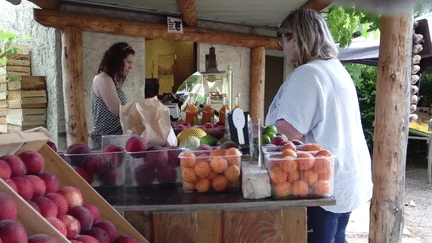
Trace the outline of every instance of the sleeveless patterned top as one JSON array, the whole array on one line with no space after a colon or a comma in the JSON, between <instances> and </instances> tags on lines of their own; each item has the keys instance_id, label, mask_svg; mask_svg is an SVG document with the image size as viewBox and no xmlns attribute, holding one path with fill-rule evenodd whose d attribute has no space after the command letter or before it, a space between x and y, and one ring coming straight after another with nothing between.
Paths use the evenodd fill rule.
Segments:
<instances>
[{"instance_id":1,"label":"sleeveless patterned top","mask_svg":"<svg viewBox=\"0 0 432 243\"><path fill-rule=\"evenodd\" d=\"M91 133L91 137L93 141L93 149L100 150L101 148L101 141L102 135L119 135L123 134L122 128L120 122L120 118L111 112L106 105L102 98L97 96L92 87L91 96L91 101L92 113L94 121L93 129ZM116 89L121 105L125 105L127 102L127 98L123 91L120 87L116 87Z\"/></svg>"}]
</instances>

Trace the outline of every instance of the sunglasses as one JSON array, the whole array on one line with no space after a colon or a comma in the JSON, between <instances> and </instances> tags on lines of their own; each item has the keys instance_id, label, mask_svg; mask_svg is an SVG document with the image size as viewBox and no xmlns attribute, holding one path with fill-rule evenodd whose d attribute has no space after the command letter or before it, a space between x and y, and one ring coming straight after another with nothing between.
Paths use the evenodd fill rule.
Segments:
<instances>
[{"instance_id":1,"label":"sunglasses","mask_svg":"<svg viewBox=\"0 0 432 243\"><path fill-rule=\"evenodd\" d=\"M288 33L284 34L280 32L277 32L277 42L280 47L283 48L283 39L286 38L287 40L288 41L292 39L293 37L293 33Z\"/></svg>"}]
</instances>

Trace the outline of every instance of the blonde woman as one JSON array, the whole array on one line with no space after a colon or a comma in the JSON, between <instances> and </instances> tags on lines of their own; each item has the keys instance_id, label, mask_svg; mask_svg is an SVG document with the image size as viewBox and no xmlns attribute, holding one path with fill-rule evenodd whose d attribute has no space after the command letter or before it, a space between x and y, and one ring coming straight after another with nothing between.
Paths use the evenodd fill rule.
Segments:
<instances>
[{"instance_id":1,"label":"blonde woman","mask_svg":"<svg viewBox=\"0 0 432 243\"><path fill-rule=\"evenodd\" d=\"M293 69L292 74L281 86L270 107L266 120L266 125L275 125L280 133L284 134L291 140L295 139L302 140L307 143L318 143L336 155L334 170L334 178L333 193L336 199L336 206L308 207L308 242L324 242L333 243L346 242L345 231L351 211L369 200L372 194L371 161L365 138L363 133L357 96L355 86L350 76L337 58L338 53L325 21L318 13L312 10L300 9L290 13L282 23L277 33L279 44L282 48Z\"/></svg>"}]
</instances>

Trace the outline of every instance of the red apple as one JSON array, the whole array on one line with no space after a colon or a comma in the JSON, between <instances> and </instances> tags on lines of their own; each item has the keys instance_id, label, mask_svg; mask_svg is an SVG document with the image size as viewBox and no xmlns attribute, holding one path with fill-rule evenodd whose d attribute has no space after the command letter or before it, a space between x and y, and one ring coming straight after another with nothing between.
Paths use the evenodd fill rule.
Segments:
<instances>
[{"instance_id":1,"label":"red apple","mask_svg":"<svg viewBox=\"0 0 432 243\"><path fill-rule=\"evenodd\" d=\"M86 143L77 143L68 147L68 148L66 152L66 156L70 162L71 165L75 167L81 167L87 164L87 162L90 158L89 154L91 153L91 150Z\"/></svg>"},{"instance_id":2,"label":"red apple","mask_svg":"<svg viewBox=\"0 0 432 243\"><path fill-rule=\"evenodd\" d=\"M56 144L55 143L51 141L47 141L47 145L56 152L58 151L57 148Z\"/></svg>"},{"instance_id":3,"label":"red apple","mask_svg":"<svg viewBox=\"0 0 432 243\"><path fill-rule=\"evenodd\" d=\"M62 188L57 192L60 194L65 198L68 204L68 210L78 206L82 206L83 204L83 197L81 192L78 188L71 186L67 186Z\"/></svg>"},{"instance_id":4,"label":"red apple","mask_svg":"<svg viewBox=\"0 0 432 243\"><path fill-rule=\"evenodd\" d=\"M34 199L33 200L38 206L39 207L39 211L42 216L46 218L55 217L53 218L57 217L58 213L58 208L56 204L50 199L44 196L41 196Z\"/></svg>"},{"instance_id":5,"label":"red apple","mask_svg":"<svg viewBox=\"0 0 432 243\"><path fill-rule=\"evenodd\" d=\"M92 204L84 204L83 207L85 207L89 210L93 217L93 221L96 222L100 221L101 215L100 211L98 207Z\"/></svg>"},{"instance_id":6,"label":"red apple","mask_svg":"<svg viewBox=\"0 0 432 243\"><path fill-rule=\"evenodd\" d=\"M100 243L110 243L109 238L109 237L106 231L100 228L92 228L84 234L91 236L92 236L97 239Z\"/></svg>"},{"instance_id":7,"label":"red apple","mask_svg":"<svg viewBox=\"0 0 432 243\"><path fill-rule=\"evenodd\" d=\"M11 172L12 174L10 166L3 160L0 159L0 178L4 180L9 179L11 176Z\"/></svg>"},{"instance_id":8,"label":"red apple","mask_svg":"<svg viewBox=\"0 0 432 243\"><path fill-rule=\"evenodd\" d=\"M11 195L5 192L0 192L0 220L7 220L5 219L15 220L17 216L17 206L14 199L13 199Z\"/></svg>"},{"instance_id":9,"label":"red apple","mask_svg":"<svg viewBox=\"0 0 432 243\"><path fill-rule=\"evenodd\" d=\"M112 243L137 243L137 242L132 236L126 235L121 235L116 238L116 240Z\"/></svg>"},{"instance_id":10,"label":"red apple","mask_svg":"<svg viewBox=\"0 0 432 243\"><path fill-rule=\"evenodd\" d=\"M117 231L115 225L111 222L110 221L101 219L101 220L94 224L93 227L94 228L98 228L102 229L106 231L109 237L109 242L113 242L116 239L117 235Z\"/></svg>"},{"instance_id":11,"label":"red apple","mask_svg":"<svg viewBox=\"0 0 432 243\"><path fill-rule=\"evenodd\" d=\"M159 169L158 170L156 176L157 179L159 183L172 183L176 182L177 176L175 168L171 166L166 166L165 168Z\"/></svg>"},{"instance_id":12,"label":"red apple","mask_svg":"<svg viewBox=\"0 0 432 243\"><path fill-rule=\"evenodd\" d=\"M203 126L205 126L205 128L213 128L214 127L213 124L209 123L207 123Z\"/></svg>"},{"instance_id":13,"label":"red apple","mask_svg":"<svg viewBox=\"0 0 432 243\"><path fill-rule=\"evenodd\" d=\"M11 171L11 175L12 177L17 176L25 176L23 175L27 174L27 169L25 165L22 160L18 156L14 155L7 155L0 158L0 159L6 162L10 167Z\"/></svg>"},{"instance_id":14,"label":"red apple","mask_svg":"<svg viewBox=\"0 0 432 243\"><path fill-rule=\"evenodd\" d=\"M93 223L93 217L89 210L85 207L81 206L77 206L69 210L68 214L69 214L75 218L79 221L81 226L81 230L80 233L83 233L87 231L92 227Z\"/></svg>"},{"instance_id":15,"label":"red apple","mask_svg":"<svg viewBox=\"0 0 432 243\"><path fill-rule=\"evenodd\" d=\"M33 174L37 174L41 172L43 170L44 164L44 159L38 152L34 151L26 151L22 153L18 155L19 156L25 165L27 169L27 173Z\"/></svg>"},{"instance_id":16,"label":"red apple","mask_svg":"<svg viewBox=\"0 0 432 243\"><path fill-rule=\"evenodd\" d=\"M144 151L148 148L148 144L146 140L144 138L137 136L133 136L129 138L125 145L126 151L130 152L132 157L139 158L140 158L144 155L142 153L138 153Z\"/></svg>"},{"instance_id":17,"label":"red apple","mask_svg":"<svg viewBox=\"0 0 432 243\"><path fill-rule=\"evenodd\" d=\"M47 221L57 229L60 233L66 237L67 235L67 229L64 223L64 222L57 218L49 217L51 218L47 218Z\"/></svg>"},{"instance_id":18,"label":"red apple","mask_svg":"<svg viewBox=\"0 0 432 243\"><path fill-rule=\"evenodd\" d=\"M168 159L167 163L172 166L177 167L180 165L180 158L178 157L179 155L182 151L182 149L175 148L171 148L167 150L168 155Z\"/></svg>"},{"instance_id":19,"label":"red apple","mask_svg":"<svg viewBox=\"0 0 432 243\"><path fill-rule=\"evenodd\" d=\"M188 122L185 122L182 124L185 128L188 128L192 125Z\"/></svg>"},{"instance_id":20,"label":"red apple","mask_svg":"<svg viewBox=\"0 0 432 243\"><path fill-rule=\"evenodd\" d=\"M1 221L0 222L0 238L2 242L7 243L27 243L28 241L27 234L24 227L18 222L14 220L3 220Z\"/></svg>"},{"instance_id":21,"label":"red apple","mask_svg":"<svg viewBox=\"0 0 432 243\"><path fill-rule=\"evenodd\" d=\"M45 183L39 176L33 175L26 175L25 178L30 181L31 185L32 183L34 193L33 194L33 198L35 198L44 195L46 192L46 188Z\"/></svg>"},{"instance_id":22,"label":"red apple","mask_svg":"<svg viewBox=\"0 0 432 243\"><path fill-rule=\"evenodd\" d=\"M93 181L93 175L88 173L85 169L81 167L82 168L76 168L75 170L85 181L91 185Z\"/></svg>"},{"instance_id":23,"label":"red apple","mask_svg":"<svg viewBox=\"0 0 432 243\"><path fill-rule=\"evenodd\" d=\"M58 191L60 186L58 178L52 173L47 171L42 171L44 172L39 173L39 177L45 182L46 189L46 193L55 192L57 192Z\"/></svg>"},{"instance_id":24,"label":"red apple","mask_svg":"<svg viewBox=\"0 0 432 243\"><path fill-rule=\"evenodd\" d=\"M78 236L73 239L76 240L77 240L83 243L100 243L97 239L92 236L86 235L78 235Z\"/></svg>"},{"instance_id":25,"label":"red apple","mask_svg":"<svg viewBox=\"0 0 432 243\"><path fill-rule=\"evenodd\" d=\"M87 172L92 175L102 173L106 171L108 167L107 161L102 157L104 156L97 155L93 155L88 161L85 167L86 167Z\"/></svg>"},{"instance_id":26,"label":"red apple","mask_svg":"<svg viewBox=\"0 0 432 243\"><path fill-rule=\"evenodd\" d=\"M217 124L216 122L214 126L217 127L225 127L225 126L224 122L218 121Z\"/></svg>"},{"instance_id":27,"label":"red apple","mask_svg":"<svg viewBox=\"0 0 432 243\"><path fill-rule=\"evenodd\" d=\"M150 147L145 153L143 158L146 165L158 168L163 168L167 166L168 158L168 152L165 150L159 145L155 145L151 147Z\"/></svg>"},{"instance_id":28,"label":"red apple","mask_svg":"<svg viewBox=\"0 0 432 243\"><path fill-rule=\"evenodd\" d=\"M5 181L8 185L10 187L16 192L17 192L17 188L15 183L14 181L10 179L6 179Z\"/></svg>"},{"instance_id":29,"label":"red apple","mask_svg":"<svg viewBox=\"0 0 432 243\"><path fill-rule=\"evenodd\" d=\"M38 205L34 202L30 200L26 200L27 203L31 205L29 206L32 206L39 214L40 212L40 210Z\"/></svg>"},{"instance_id":30,"label":"red apple","mask_svg":"<svg viewBox=\"0 0 432 243\"><path fill-rule=\"evenodd\" d=\"M109 169L105 172L101 174L98 174L98 178L102 183L105 186L119 186L121 177L120 172L121 174L120 170L112 168L113 169Z\"/></svg>"},{"instance_id":31,"label":"red apple","mask_svg":"<svg viewBox=\"0 0 432 243\"><path fill-rule=\"evenodd\" d=\"M147 185L149 185L153 183L153 182L156 178L156 169L153 167L145 166L147 165L143 164L135 168L135 180L138 186Z\"/></svg>"},{"instance_id":32,"label":"red apple","mask_svg":"<svg viewBox=\"0 0 432 243\"><path fill-rule=\"evenodd\" d=\"M67 232L67 239L72 239L77 235L78 235L81 230L81 225L79 221L74 217L70 215L61 215L59 218L65 225Z\"/></svg>"},{"instance_id":33,"label":"red apple","mask_svg":"<svg viewBox=\"0 0 432 243\"><path fill-rule=\"evenodd\" d=\"M43 234L37 234L30 236L28 239L28 243L57 243L57 241L55 237L49 235Z\"/></svg>"},{"instance_id":34,"label":"red apple","mask_svg":"<svg viewBox=\"0 0 432 243\"><path fill-rule=\"evenodd\" d=\"M123 150L124 152L123 148L115 145L108 145L103 151L103 156L104 160L106 160L109 167L113 167L117 168L118 167L122 164L124 155Z\"/></svg>"},{"instance_id":35,"label":"red apple","mask_svg":"<svg viewBox=\"0 0 432 243\"><path fill-rule=\"evenodd\" d=\"M14 182L17 188L17 193L26 200L30 200L33 196L34 192L33 186L29 180L24 177L18 176L16 177L12 177L12 179Z\"/></svg>"},{"instance_id":36,"label":"red apple","mask_svg":"<svg viewBox=\"0 0 432 243\"><path fill-rule=\"evenodd\" d=\"M46 197L55 203L58 208L58 213L57 217L67 213L68 209L68 204L65 198L61 194L57 193L48 193L44 196Z\"/></svg>"}]
</instances>

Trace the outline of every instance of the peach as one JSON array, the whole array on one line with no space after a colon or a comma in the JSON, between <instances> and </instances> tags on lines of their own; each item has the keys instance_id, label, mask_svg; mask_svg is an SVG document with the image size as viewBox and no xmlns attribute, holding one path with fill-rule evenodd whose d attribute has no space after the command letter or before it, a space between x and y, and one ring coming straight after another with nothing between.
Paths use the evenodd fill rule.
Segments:
<instances>
[{"instance_id":1,"label":"peach","mask_svg":"<svg viewBox=\"0 0 432 243\"><path fill-rule=\"evenodd\" d=\"M17 176L25 176L23 175L27 174L27 169L23 161L18 156L14 155L7 155L0 158L0 159L6 162L9 166L11 170L11 175L12 177Z\"/></svg>"},{"instance_id":2,"label":"peach","mask_svg":"<svg viewBox=\"0 0 432 243\"><path fill-rule=\"evenodd\" d=\"M297 149L296 146L292 141L288 141L285 145L284 144L281 150L283 151L284 150L290 149L294 151L298 150Z\"/></svg>"},{"instance_id":3,"label":"peach","mask_svg":"<svg viewBox=\"0 0 432 243\"><path fill-rule=\"evenodd\" d=\"M108 166L114 167L116 168L120 166L123 162L124 152L123 154L124 149L122 147L114 145L107 145L103 150L103 158L106 162L107 161Z\"/></svg>"},{"instance_id":4,"label":"peach","mask_svg":"<svg viewBox=\"0 0 432 243\"><path fill-rule=\"evenodd\" d=\"M137 242L132 236L126 235L121 235L117 237L113 243L137 243Z\"/></svg>"},{"instance_id":5,"label":"peach","mask_svg":"<svg viewBox=\"0 0 432 243\"><path fill-rule=\"evenodd\" d=\"M235 182L239 180L240 175L240 171L239 167L235 165L232 165L228 167L224 174L228 181L231 182Z\"/></svg>"},{"instance_id":6,"label":"peach","mask_svg":"<svg viewBox=\"0 0 432 243\"><path fill-rule=\"evenodd\" d=\"M86 165L90 157L89 155L91 152L91 150L86 143L75 143L67 148L66 154L69 156L66 156L70 159L70 163L72 166L79 167Z\"/></svg>"},{"instance_id":7,"label":"peach","mask_svg":"<svg viewBox=\"0 0 432 243\"><path fill-rule=\"evenodd\" d=\"M207 179L199 179L199 181L195 184L195 188L200 192L205 192L209 190L210 186L210 181Z\"/></svg>"},{"instance_id":8,"label":"peach","mask_svg":"<svg viewBox=\"0 0 432 243\"><path fill-rule=\"evenodd\" d=\"M182 167L186 167L193 168L195 166L196 162L196 157L194 153L192 152L187 151L182 154L180 161L180 163Z\"/></svg>"},{"instance_id":9,"label":"peach","mask_svg":"<svg viewBox=\"0 0 432 243\"><path fill-rule=\"evenodd\" d=\"M4 180L7 179L9 179L11 176L11 172L12 174L10 166L3 160L0 159L0 178Z\"/></svg>"},{"instance_id":10,"label":"peach","mask_svg":"<svg viewBox=\"0 0 432 243\"><path fill-rule=\"evenodd\" d=\"M77 207L72 208L68 213L79 221L81 225L81 229L80 233L83 233L87 231L92 227L93 223L93 217L89 210L85 207L81 206L75 206Z\"/></svg>"},{"instance_id":11,"label":"peach","mask_svg":"<svg viewBox=\"0 0 432 243\"><path fill-rule=\"evenodd\" d=\"M41 172L43 170L44 166L44 159L38 152L34 151L26 151L18 155L21 159L25 165L27 169L27 173L33 174L37 174Z\"/></svg>"},{"instance_id":12,"label":"peach","mask_svg":"<svg viewBox=\"0 0 432 243\"><path fill-rule=\"evenodd\" d=\"M33 207L33 209L35 209L39 214L40 212L40 210L38 205L34 202L30 200L26 200L26 201L29 205Z\"/></svg>"},{"instance_id":13,"label":"peach","mask_svg":"<svg viewBox=\"0 0 432 243\"><path fill-rule=\"evenodd\" d=\"M58 212L58 208L56 204L50 199L44 196L41 196L34 199L33 200L38 206L39 207L39 211L42 216L46 218L53 217L57 217Z\"/></svg>"},{"instance_id":14,"label":"peach","mask_svg":"<svg viewBox=\"0 0 432 243\"><path fill-rule=\"evenodd\" d=\"M285 181L285 182L277 184L274 186L275 192L278 197L285 197L289 195L290 195L291 191L291 184L289 182Z\"/></svg>"},{"instance_id":15,"label":"peach","mask_svg":"<svg viewBox=\"0 0 432 243\"><path fill-rule=\"evenodd\" d=\"M56 205L58 209L58 213L57 217L58 217L67 213L68 209L68 204L65 198L61 194L57 193L48 193L44 196L49 199L56 204Z\"/></svg>"},{"instance_id":16,"label":"peach","mask_svg":"<svg viewBox=\"0 0 432 243\"><path fill-rule=\"evenodd\" d=\"M216 157L211 160L210 165L214 172L220 174L218 173L223 173L228 167L228 161L221 157Z\"/></svg>"},{"instance_id":17,"label":"peach","mask_svg":"<svg viewBox=\"0 0 432 243\"><path fill-rule=\"evenodd\" d=\"M67 235L67 229L64 222L57 218L49 217L51 218L47 218L47 221L57 229L60 233L66 237Z\"/></svg>"},{"instance_id":18,"label":"peach","mask_svg":"<svg viewBox=\"0 0 432 243\"><path fill-rule=\"evenodd\" d=\"M39 176L33 175L25 175L27 176L23 176L28 180L29 180L33 187L34 195L33 193L33 198L35 198L44 195L46 192L46 188L45 183Z\"/></svg>"},{"instance_id":19,"label":"peach","mask_svg":"<svg viewBox=\"0 0 432 243\"><path fill-rule=\"evenodd\" d=\"M47 145L53 150L56 152L58 151L57 148L56 144L55 143L51 141L47 141Z\"/></svg>"},{"instance_id":20,"label":"peach","mask_svg":"<svg viewBox=\"0 0 432 243\"><path fill-rule=\"evenodd\" d=\"M288 173L287 181L291 183L295 182L296 181L300 178L300 174L298 170L295 170L295 171Z\"/></svg>"},{"instance_id":21,"label":"peach","mask_svg":"<svg viewBox=\"0 0 432 243\"><path fill-rule=\"evenodd\" d=\"M101 218L101 213L98 207L92 204L84 204L83 207L87 208L89 210L93 217L93 221L96 222L98 222Z\"/></svg>"},{"instance_id":22,"label":"peach","mask_svg":"<svg viewBox=\"0 0 432 243\"><path fill-rule=\"evenodd\" d=\"M28 243L57 243L57 241L55 237L45 234L37 234L30 236L28 239Z\"/></svg>"},{"instance_id":23,"label":"peach","mask_svg":"<svg viewBox=\"0 0 432 243\"><path fill-rule=\"evenodd\" d=\"M93 228L99 228L105 230L107 233L109 238L109 242L113 242L116 239L117 235L117 231L115 225L110 221L101 219L96 223L93 226Z\"/></svg>"},{"instance_id":24,"label":"peach","mask_svg":"<svg viewBox=\"0 0 432 243\"><path fill-rule=\"evenodd\" d=\"M311 185L315 183L318 179L318 173L317 173L312 170L308 170L304 171L300 177L300 178L308 183L308 185Z\"/></svg>"},{"instance_id":25,"label":"peach","mask_svg":"<svg viewBox=\"0 0 432 243\"><path fill-rule=\"evenodd\" d=\"M287 179L288 174L278 167L277 167L273 169L270 175L270 178L272 182L276 184L285 182Z\"/></svg>"},{"instance_id":26,"label":"peach","mask_svg":"<svg viewBox=\"0 0 432 243\"><path fill-rule=\"evenodd\" d=\"M324 196L330 192L331 188L331 186L330 181L326 180L317 180L312 186L314 193L315 194L320 196Z\"/></svg>"},{"instance_id":27,"label":"peach","mask_svg":"<svg viewBox=\"0 0 432 243\"><path fill-rule=\"evenodd\" d=\"M92 236L86 235L79 235L73 239L76 240L83 242L81 243L102 243L97 240L97 239Z\"/></svg>"},{"instance_id":28,"label":"peach","mask_svg":"<svg viewBox=\"0 0 432 243\"><path fill-rule=\"evenodd\" d=\"M239 165L241 161L241 157L242 153L236 148L233 147L228 149L225 152L225 158L231 166L232 165Z\"/></svg>"},{"instance_id":29,"label":"peach","mask_svg":"<svg viewBox=\"0 0 432 243\"><path fill-rule=\"evenodd\" d=\"M92 184L94 176L93 175L88 173L84 168L80 167L81 168L76 168L75 170L87 183Z\"/></svg>"},{"instance_id":30,"label":"peach","mask_svg":"<svg viewBox=\"0 0 432 243\"><path fill-rule=\"evenodd\" d=\"M281 158L290 157L295 158L297 157L297 153L294 150L290 149L284 149L286 150L282 150Z\"/></svg>"},{"instance_id":31,"label":"peach","mask_svg":"<svg viewBox=\"0 0 432 243\"><path fill-rule=\"evenodd\" d=\"M194 170L197 176L201 178L204 178L208 176L211 170L211 168L208 162L201 160L199 160L196 164L194 168Z\"/></svg>"},{"instance_id":32,"label":"peach","mask_svg":"<svg viewBox=\"0 0 432 243\"><path fill-rule=\"evenodd\" d=\"M13 199L11 195L5 192L0 192L0 220L5 220L9 219L11 220L15 220L17 216L17 206L14 199Z\"/></svg>"},{"instance_id":33,"label":"peach","mask_svg":"<svg viewBox=\"0 0 432 243\"><path fill-rule=\"evenodd\" d=\"M182 176L183 180L187 182L194 183L198 178L194 170L195 169L189 168L185 167L187 168L183 168L182 172Z\"/></svg>"},{"instance_id":34,"label":"peach","mask_svg":"<svg viewBox=\"0 0 432 243\"><path fill-rule=\"evenodd\" d=\"M87 172L92 175L102 173L106 171L108 167L107 161L103 159L103 156L95 155L94 155L89 158L86 165L85 166Z\"/></svg>"},{"instance_id":35,"label":"peach","mask_svg":"<svg viewBox=\"0 0 432 243\"><path fill-rule=\"evenodd\" d=\"M18 176L16 177L12 177L12 179L14 182L17 188L17 193L26 200L30 200L33 196L34 192L33 186L29 180L24 177Z\"/></svg>"},{"instance_id":36,"label":"peach","mask_svg":"<svg viewBox=\"0 0 432 243\"><path fill-rule=\"evenodd\" d=\"M296 159L291 157L284 157L283 159L285 160L281 161L280 166L282 170L288 173L291 173L297 170L297 166L298 167Z\"/></svg>"},{"instance_id":37,"label":"peach","mask_svg":"<svg viewBox=\"0 0 432 243\"><path fill-rule=\"evenodd\" d=\"M78 235L81 230L81 225L79 221L74 217L70 215L61 215L59 218L65 225L67 232L66 238L68 239L72 239L77 235Z\"/></svg>"},{"instance_id":38,"label":"peach","mask_svg":"<svg viewBox=\"0 0 432 243\"><path fill-rule=\"evenodd\" d=\"M228 184L228 181L225 176L221 175L217 175L212 181L212 187L217 191L223 191L227 188Z\"/></svg>"},{"instance_id":39,"label":"peach","mask_svg":"<svg viewBox=\"0 0 432 243\"><path fill-rule=\"evenodd\" d=\"M315 160L315 158L310 153L304 152L298 152L297 155L297 160L298 168L301 170L308 170L312 168L314 164Z\"/></svg>"},{"instance_id":40,"label":"peach","mask_svg":"<svg viewBox=\"0 0 432 243\"><path fill-rule=\"evenodd\" d=\"M156 178L156 168L147 166L144 164L139 166L135 169L135 180L138 185L149 185L153 183L153 182Z\"/></svg>"},{"instance_id":41,"label":"peach","mask_svg":"<svg viewBox=\"0 0 432 243\"><path fill-rule=\"evenodd\" d=\"M58 178L53 174L52 173L47 171L42 171L44 172L39 173L39 177L45 182L46 189L46 193L55 192L56 192L59 190L60 186Z\"/></svg>"},{"instance_id":42,"label":"peach","mask_svg":"<svg viewBox=\"0 0 432 243\"><path fill-rule=\"evenodd\" d=\"M6 179L5 181L8 185L10 187L16 192L17 192L17 187L14 181L10 179Z\"/></svg>"},{"instance_id":43,"label":"peach","mask_svg":"<svg viewBox=\"0 0 432 243\"><path fill-rule=\"evenodd\" d=\"M78 206L82 206L83 204L83 197L81 192L78 188L71 186L67 186L62 188L57 192L60 194L65 198L68 204L68 210Z\"/></svg>"},{"instance_id":44,"label":"peach","mask_svg":"<svg viewBox=\"0 0 432 243\"><path fill-rule=\"evenodd\" d=\"M84 234L91 236L95 238L101 243L109 243L109 237L106 231L100 228L92 228Z\"/></svg>"},{"instance_id":45,"label":"peach","mask_svg":"<svg viewBox=\"0 0 432 243\"><path fill-rule=\"evenodd\" d=\"M216 149L214 150L210 153L211 158L212 157L221 156L223 156L225 155L225 151L220 149Z\"/></svg>"},{"instance_id":46,"label":"peach","mask_svg":"<svg viewBox=\"0 0 432 243\"><path fill-rule=\"evenodd\" d=\"M292 194L295 196L303 196L303 197L308 195L308 191L309 189L308 185L305 181L301 180L296 180L291 186L292 190Z\"/></svg>"},{"instance_id":47,"label":"peach","mask_svg":"<svg viewBox=\"0 0 432 243\"><path fill-rule=\"evenodd\" d=\"M138 153L147 150L148 146L148 145L147 141L143 138L138 136L133 136L129 138L125 145L126 151L130 152L132 157L136 158L140 158L143 157L144 153Z\"/></svg>"},{"instance_id":48,"label":"peach","mask_svg":"<svg viewBox=\"0 0 432 243\"><path fill-rule=\"evenodd\" d=\"M306 143L308 144L304 144L304 146L302 148L303 151L316 151L323 150L323 147L320 145L316 143Z\"/></svg>"},{"instance_id":49,"label":"peach","mask_svg":"<svg viewBox=\"0 0 432 243\"><path fill-rule=\"evenodd\" d=\"M177 176L175 168L171 166L166 166L165 168L159 169L158 170L156 176L157 179L159 183L173 183L177 180Z\"/></svg>"},{"instance_id":50,"label":"peach","mask_svg":"<svg viewBox=\"0 0 432 243\"><path fill-rule=\"evenodd\" d=\"M27 234L22 224L14 220L4 220L0 221L0 238L2 242L7 243L11 242L12 243L27 243L28 241Z\"/></svg>"}]
</instances>

